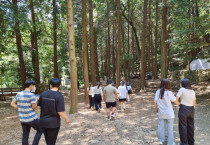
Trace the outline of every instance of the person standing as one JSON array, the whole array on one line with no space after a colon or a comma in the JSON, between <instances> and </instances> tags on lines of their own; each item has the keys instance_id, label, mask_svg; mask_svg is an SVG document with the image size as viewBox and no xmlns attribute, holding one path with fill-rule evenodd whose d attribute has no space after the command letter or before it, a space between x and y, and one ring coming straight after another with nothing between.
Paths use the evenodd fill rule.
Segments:
<instances>
[{"instance_id":1,"label":"person standing","mask_svg":"<svg viewBox=\"0 0 210 145\"><path fill-rule=\"evenodd\" d=\"M100 82L97 82L97 86L94 87L94 98L95 106L96 112L97 110L100 114L101 108L102 94L102 88L99 86L101 85Z\"/></svg>"},{"instance_id":2,"label":"person standing","mask_svg":"<svg viewBox=\"0 0 210 145\"><path fill-rule=\"evenodd\" d=\"M178 101L180 97L180 104L181 102L180 108L178 113L179 121L179 127L180 141L180 145L194 145L194 115L196 103L196 96L194 91L191 86L189 79L185 78L181 80L181 87L178 92L176 96Z\"/></svg>"},{"instance_id":3,"label":"person standing","mask_svg":"<svg viewBox=\"0 0 210 145\"><path fill-rule=\"evenodd\" d=\"M117 90L116 88L112 86L112 80L109 80L107 81L108 85L104 88L103 93L103 99L106 103L107 112L107 116L108 120L114 120L115 118L114 114L116 110L117 100ZM112 114L111 112L110 108L111 109L112 107Z\"/></svg>"},{"instance_id":4,"label":"person standing","mask_svg":"<svg viewBox=\"0 0 210 145\"><path fill-rule=\"evenodd\" d=\"M130 102L130 96L133 92L132 88L129 82L128 83L127 81L126 86L128 92L127 101Z\"/></svg>"},{"instance_id":5,"label":"person standing","mask_svg":"<svg viewBox=\"0 0 210 145\"><path fill-rule=\"evenodd\" d=\"M94 98L94 86L93 88L91 83L89 83L89 87L87 89L89 96L90 109L93 111L94 109L94 103L95 105Z\"/></svg>"},{"instance_id":6,"label":"person standing","mask_svg":"<svg viewBox=\"0 0 210 145\"><path fill-rule=\"evenodd\" d=\"M40 126L39 125L40 122L37 115L34 110L37 106L37 101L36 97L34 93L31 93L32 91L35 92L35 81L31 80L26 80L25 85L25 90L18 93L17 93L16 97L12 100L11 105L13 108L18 109L19 117L21 124L23 133L22 136L22 145L27 145L29 144L28 140L31 127L35 129L37 131L34 137L34 139L32 145L38 145L42 134L42 130Z\"/></svg>"},{"instance_id":7,"label":"person standing","mask_svg":"<svg viewBox=\"0 0 210 145\"><path fill-rule=\"evenodd\" d=\"M39 105L41 110L40 119L40 125L42 128L45 138L47 145L55 145L60 127L61 121L60 117L66 120L66 124L69 124L70 122L68 118L65 114L65 109L64 98L61 93L58 92L58 91L60 84L60 80L56 78L52 78L50 81L49 86L50 84L50 90L44 91L41 95L38 103L38 107Z\"/></svg>"},{"instance_id":8,"label":"person standing","mask_svg":"<svg viewBox=\"0 0 210 145\"><path fill-rule=\"evenodd\" d=\"M121 111L123 112L126 108L126 99L128 95L128 90L127 92L126 85L125 87L123 80L122 82L121 80L120 85L118 88L119 97L119 101L121 105Z\"/></svg>"},{"instance_id":9,"label":"person standing","mask_svg":"<svg viewBox=\"0 0 210 145\"><path fill-rule=\"evenodd\" d=\"M178 106L180 102L176 101L176 97L174 95L171 90L171 84L169 80L167 79L163 79L161 82L160 89L157 90L155 95L154 102L155 109L158 114L158 138L160 142L159 144L164 144L165 140L165 124L167 125L167 129L168 135L167 145L175 145L174 141L173 128L174 119L175 117L173 107L171 103L172 102L176 103Z\"/></svg>"}]
</instances>

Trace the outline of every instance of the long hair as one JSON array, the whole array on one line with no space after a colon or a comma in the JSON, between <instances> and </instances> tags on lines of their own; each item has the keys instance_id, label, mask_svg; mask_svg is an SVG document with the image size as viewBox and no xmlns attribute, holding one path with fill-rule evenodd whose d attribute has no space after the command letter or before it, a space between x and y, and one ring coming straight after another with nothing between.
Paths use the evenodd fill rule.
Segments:
<instances>
[{"instance_id":1,"label":"long hair","mask_svg":"<svg viewBox=\"0 0 210 145\"><path fill-rule=\"evenodd\" d=\"M160 87L160 97L162 100L165 90L168 89L166 90L171 90L171 84L169 80L167 79L162 79Z\"/></svg>"},{"instance_id":2,"label":"long hair","mask_svg":"<svg viewBox=\"0 0 210 145\"><path fill-rule=\"evenodd\" d=\"M93 84L89 83L89 92L90 90L92 85Z\"/></svg>"},{"instance_id":3,"label":"long hair","mask_svg":"<svg viewBox=\"0 0 210 145\"><path fill-rule=\"evenodd\" d=\"M100 82L97 82L97 86L98 90L101 84Z\"/></svg>"},{"instance_id":4,"label":"long hair","mask_svg":"<svg viewBox=\"0 0 210 145\"><path fill-rule=\"evenodd\" d=\"M191 84L189 79L185 78L180 81L182 87L186 88L184 89L188 89L192 90Z\"/></svg>"}]
</instances>

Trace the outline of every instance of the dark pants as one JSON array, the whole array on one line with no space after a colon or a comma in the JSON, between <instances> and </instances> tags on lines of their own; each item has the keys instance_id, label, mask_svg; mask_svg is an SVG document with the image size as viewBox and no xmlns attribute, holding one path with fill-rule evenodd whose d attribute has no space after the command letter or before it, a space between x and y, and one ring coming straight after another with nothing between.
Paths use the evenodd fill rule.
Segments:
<instances>
[{"instance_id":1,"label":"dark pants","mask_svg":"<svg viewBox=\"0 0 210 145\"><path fill-rule=\"evenodd\" d=\"M101 104L102 98L101 94L95 94L94 98L95 104L95 108L97 112L100 107L101 110Z\"/></svg>"},{"instance_id":2,"label":"dark pants","mask_svg":"<svg viewBox=\"0 0 210 145\"><path fill-rule=\"evenodd\" d=\"M94 96L93 98L90 94L89 96L90 108L92 108L90 107L94 108L94 104L95 104L94 100Z\"/></svg>"},{"instance_id":3,"label":"dark pants","mask_svg":"<svg viewBox=\"0 0 210 145\"><path fill-rule=\"evenodd\" d=\"M39 140L40 140L42 134L42 130L40 126L39 125L40 121L37 119L33 121L28 123L21 123L23 132L22 139L22 145L29 145L28 140L31 127L32 127L37 131L33 141L33 144L31 145L37 145L39 144Z\"/></svg>"},{"instance_id":4,"label":"dark pants","mask_svg":"<svg viewBox=\"0 0 210 145\"><path fill-rule=\"evenodd\" d=\"M179 119L179 130L181 145L194 145L194 108L193 106L189 106L181 105L179 111L178 115Z\"/></svg>"},{"instance_id":5,"label":"dark pants","mask_svg":"<svg viewBox=\"0 0 210 145\"><path fill-rule=\"evenodd\" d=\"M42 128L45 138L46 142L47 145L55 145L57 138L60 127L56 128Z\"/></svg>"}]
</instances>

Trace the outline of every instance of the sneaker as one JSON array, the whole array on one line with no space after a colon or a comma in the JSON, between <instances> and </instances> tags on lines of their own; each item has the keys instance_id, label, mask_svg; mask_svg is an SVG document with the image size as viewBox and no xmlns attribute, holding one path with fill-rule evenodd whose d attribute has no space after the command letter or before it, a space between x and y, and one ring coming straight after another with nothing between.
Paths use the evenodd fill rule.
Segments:
<instances>
[{"instance_id":1,"label":"sneaker","mask_svg":"<svg viewBox=\"0 0 210 145\"><path fill-rule=\"evenodd\" d=\"M163 145L163 143L161 142L159 142L159 145Z\"/></svg>"},{"instance_id":2,"label":"sneaker","mask_svg":"<svg viewBox=\"0 0 210 145\"><path fill-rule=\"evenodd\" d=\"M108 115L107 120L110 120L110 116L109 117Z\"/></svg>"},{"instance_id":3,"label":"sneaker","mask_svg":"<svg viewBox=\"0 0 210 145\"><path fill-rule=\"evenodd\" d=\"M102 112L101 111L100 107L98 110L98 113Z\"/></svg>"},{"instance_id":4,"label":"sneaker","mask_svg":"<svg viewBox=\"0 0 210 145\"><path fill-rule=\"evenodd\" d=\"M121 112L125 111L123 110L125 109L121 108Z\"/></svg>"},{"instance_id":5,"label":"sneaker","mask_svg":"<svg viewBox=\"0 0 210 145\"><path fill-rule=\"evenodd\" d=\"M91 111L95 110L93 109L95 108L91 107Z\"/></svg>"},{"instance_id":6,"label":"sneaker","mask_svg":"<svg viewBox=\"0 0 210 145\"><path fill-rule=\"evenodd\" d=\"M115 118L114 114L112 112L111 119L112 120L116 119Z\"/></svg>"}]
</instances>

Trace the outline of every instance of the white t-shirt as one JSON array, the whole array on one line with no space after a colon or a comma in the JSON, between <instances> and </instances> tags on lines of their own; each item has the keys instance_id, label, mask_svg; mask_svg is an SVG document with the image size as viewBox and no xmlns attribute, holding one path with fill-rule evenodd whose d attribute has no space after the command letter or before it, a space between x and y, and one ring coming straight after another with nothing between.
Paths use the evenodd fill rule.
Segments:
<instances>
[{"instance_id":1,"label":"white t-shirt","mask_svg":"<svg viewBox=\"0 0 210 145\"><path fill-rule=\"evenodd\" d=\"M189 106L193 106L193 101L196 100L196 96L194 91L190 89L186 89L182 87L183 88L180 88L176 96L179 97L180 97L181 103L182 105Z\"/></svg>"},{"instance_id":2,"label":"white t-shirt","mask_svg":"<svg viewBox=\"0 0 210 145\"><path fill-rule=\"evenodd\" d=\"M160 96L160 88L158 91L157 89L154 100L157 102L158 108L158 116L163 119L168 119L175 118L174 112L173 109L171 102L177 101L176 100L176 98L172 92L173 91L165 90L165 91L163 96L161 100Z\"/></svg>"},{"instance_id":3,"label":"white t-shirt","mask_svg":"<svg viewBox=\"0 0 210 145\"><path fill-rule=\"evenodd\" d=\"M89 88L89 86L87 89L89 93L89 96L94 97L94 87L90 87L90 91Z\"/></svg>"},{"instance_id":4,"label":"white t-shirt","mask_svg":"<svg viewBox=\"0 0 210 145\"><path fill-rule=\"evenodd\" d=\"M98 86L95 86L94 89L94 94L101 94L102 96L102 88L100 86L98 89Z\"/></svg>"},{"instance_id":5,"label":"white t-shirt","mask_svg":"<svg viewBox=\"0 0 210 145\"><path fill-rule=\"evenodd\" d=\"M118 87L119 97L121 99L126 99L128 91L127 92L126 86L120 86Z\"/></svg>"},{"instance_id":6,"label":"white t-shirt","mask_svg":"<svg viewBox=\"0 0 210 145\"><path fill-rule=\"evenodd\" d=\"M127 86L127 90L131 90L131 86Z\"/></svg>"}]
</instances>

